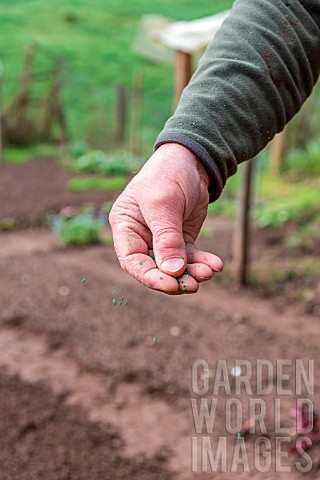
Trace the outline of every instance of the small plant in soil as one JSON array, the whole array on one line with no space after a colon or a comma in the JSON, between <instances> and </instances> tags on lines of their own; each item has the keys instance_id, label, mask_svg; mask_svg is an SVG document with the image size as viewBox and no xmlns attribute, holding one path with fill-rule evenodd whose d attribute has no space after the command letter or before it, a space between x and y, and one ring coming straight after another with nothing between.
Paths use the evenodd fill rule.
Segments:
<instances>
[{"instance_id":1,"label":"small plant in soil","mask_svg":"<svg viewBox=\"0 0 320 480\"><path fill-rule=\"evenodd\" d=\"M59 215L51 216L49 220L52 229L59 239L66 245L85 245L99 243L101 232L104 226L104 222L102 218L97 218L91 208L85 211L71 216Z\"/></svg>"},{"instance_id":2,"label":"small plant in soil","mask_svg":"<svg viewBox=\"0 0 320 480\"><path fill-rule=\"evenodd\" d=\"M124 175L129 174L140 169L144 162L144 159L133 155L127 152L120 152L106 153L102 151L92 151L71 160L67 164L68 168L76 172L101 174L106 176L115 175Z\"/></svg>"},{"instance_id":3,"label":"small plant in soil","mask_svg":"<svg viewBox=\"0 0 320 480\"><path fill-rule=\"evenodd\" d=\"M13 218L6 218L0 221L0 231L7 231L14 230L18 225L17 221Z\"/></svg>"}]
</instances>

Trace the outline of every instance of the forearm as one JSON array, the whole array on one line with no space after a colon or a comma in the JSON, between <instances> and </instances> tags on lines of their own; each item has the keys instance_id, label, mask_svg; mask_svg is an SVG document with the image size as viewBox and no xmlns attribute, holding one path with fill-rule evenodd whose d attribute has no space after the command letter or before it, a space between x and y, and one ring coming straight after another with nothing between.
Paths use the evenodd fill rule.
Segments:
<instances>
[{"instance_id":1,"label":"forearm","mask_svg":"<svg viewBox=\"0 0 320 480\"><path fill-rule=\"evenodd\" d=\"M184 91L176 111L166 124L156 143L156 148L167 142L175 142L185 146L195 154L206 167L211 179L211 201L219 197L228 177L234 174L239 163L256 155L285 125L300 108L305 100L310 94L319 74L320 68L320 0L238 0L234 5L231 13L201 59L199 66L189 85Z\"/></svg>"}]
</instances>

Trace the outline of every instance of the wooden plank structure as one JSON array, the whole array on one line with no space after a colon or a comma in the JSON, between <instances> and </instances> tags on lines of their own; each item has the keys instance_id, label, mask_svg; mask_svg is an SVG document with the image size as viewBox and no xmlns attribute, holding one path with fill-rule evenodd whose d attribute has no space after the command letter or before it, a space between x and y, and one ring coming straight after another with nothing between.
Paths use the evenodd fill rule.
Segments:
<instances>
[{"instance_id":1,"label":"wooden plank structure","mask_svg":"<svg viewBox=\"0 0 320 480\"><path fill-rule=\"evenodd\" d=\"M228 15L230 11L225 11L212 16L194 20L189 22L178 22L172 23L155 34L159 41L161 43L175 52L175 106L178 102L183 90L190 81L192 74L193 57L202 53L220 28L222 23Z\"/></svg>"}]
</instances>

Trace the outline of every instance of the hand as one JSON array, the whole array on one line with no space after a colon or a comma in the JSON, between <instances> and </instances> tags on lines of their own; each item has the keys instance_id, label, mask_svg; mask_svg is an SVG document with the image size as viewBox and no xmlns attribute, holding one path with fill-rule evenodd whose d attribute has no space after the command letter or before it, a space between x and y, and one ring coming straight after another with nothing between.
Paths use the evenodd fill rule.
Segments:
<instances>
[{"instance_id":1,"label":"hand","mask_svg":"<svg viewBox=\"0 0 320 480\"><path fill-rule=\"evenodd\" d=\"M198 290L200 282L211 279L214 272L221 272L224 264L216 255L198 250L194 244L207 214L209 196L208 191L209 178L205 169L195 155L186 148L177 144L169 143L160 147L127 186L114 204L109 217L112 230L115 250L122 268L147 287L170 294L194 293Z\"/></svg>"}]
</instances>

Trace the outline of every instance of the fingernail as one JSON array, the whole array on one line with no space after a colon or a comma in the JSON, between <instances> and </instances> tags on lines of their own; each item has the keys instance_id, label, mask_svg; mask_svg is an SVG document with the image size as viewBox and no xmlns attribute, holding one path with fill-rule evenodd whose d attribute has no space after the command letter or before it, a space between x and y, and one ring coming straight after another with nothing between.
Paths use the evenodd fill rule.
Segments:
<instances>
[{"instance_id":1,"label":"fingernail","mask_svg":"<svg viewBox=\"0 0 320 480\"><path fill-rule=\"evenodd\" d=\"M180 270L184 267L184 260L181 258L171 258L162 262L161 267L169 272L176 272Z\"/></svg>"},{"instance_id":2,"label":"fingernail","mask_svg":"<svg viewBox=\"0 0 320 480\"><path fill-rule=\"evenodd\" d=\"M224 268L218 269L217 267L213 267L212 270L216 273L221 273L223 269Z\"/></svg>"}]
</instances>

